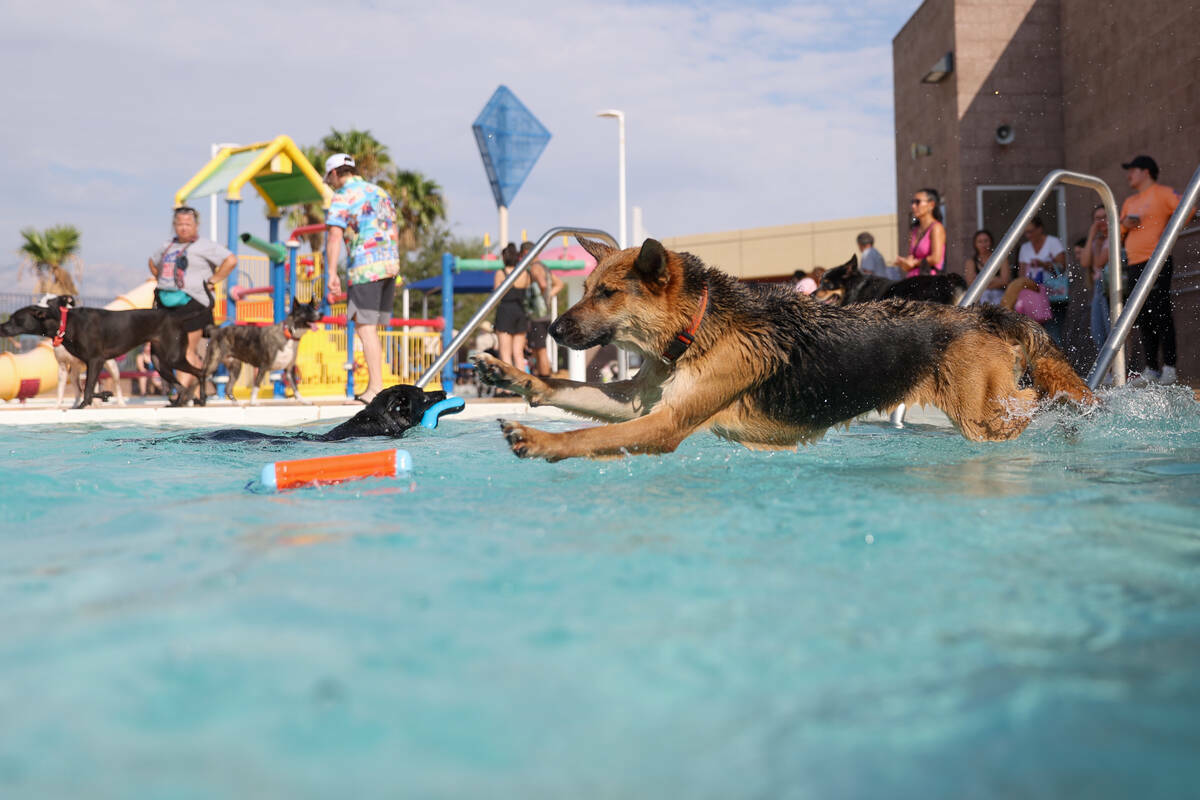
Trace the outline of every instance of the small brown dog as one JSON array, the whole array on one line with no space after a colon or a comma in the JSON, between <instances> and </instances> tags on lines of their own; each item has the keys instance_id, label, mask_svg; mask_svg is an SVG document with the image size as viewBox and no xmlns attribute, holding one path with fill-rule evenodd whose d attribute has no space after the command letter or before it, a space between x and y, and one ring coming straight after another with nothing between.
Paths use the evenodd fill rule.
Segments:
<instances>
[{"instance_id":1,"label":"small brown dog","mask_svg":"<svg viewBox=\"0 0 1200 800\"><path fill-rule=\"evenodd\" d=\"M643 366L631 380L599 385L533 377L485 354L475 358L482 381L517 392L534 405L550 405L613 424L553 434L504 420L501 427L516 456L551 459L670 452L686 437L702 428L755 449L789 449L819 439L828 428L873 410L887 412L899 404L933 404L943 410L963 435L971 440L1008 440L1024 430L1042 398L1064 399L1079 405L1094 403L1094 397L1039 324L995 306L963 308L913 301L891 300L837 307L821 304L781 286L742 283L689 254L670 252L650 238L639 248L618 250L580 238L599 264L586 281L582 299L552 324L551 334L568 348L583 349L611 342L642 355ZM1024 371L1030 371L1034 388L1018 388Z\"/></svg>"}]
</instances>

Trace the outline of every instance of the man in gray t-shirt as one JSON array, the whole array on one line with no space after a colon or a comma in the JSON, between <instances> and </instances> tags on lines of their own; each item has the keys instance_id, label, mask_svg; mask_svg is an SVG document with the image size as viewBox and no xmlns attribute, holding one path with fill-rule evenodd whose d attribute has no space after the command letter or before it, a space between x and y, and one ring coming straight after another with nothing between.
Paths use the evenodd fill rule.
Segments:
<instances>
[{"instance_id":1,"label":"man in gray t-shirt","mask_svg":"<svg viewBox=\"0 0 1200 800\"><path fill-rule=\"evenodd\" d=\"M899 269L889 269L886 264L882 255L874 246L874 238L868 231L859 234L856 240L860 251L859 256L860 268L863 272L892 280L900 280Z\"/></svg>"},{"instance_id":2,"label":"man in gray t-shirt","mask_svg":"<svg viewBox=\"0 0 1200 800\"><path fill-rule=\"evenodd\" d=\"M203 362L198 348L204 327L213 323L212 313L204 287L205 282L218 282L226 278L236 266L237 258L232 252L216 243L198 236L198 213L190 207L175 208L173 219L174 237L157 250L149 259L149 271L157 279L156 298L158 304L172 312L188 335L188 361L199 368ZM185 388L195 379L185 373L179 373L178 378Z\"/></svg>"}]
</instances>

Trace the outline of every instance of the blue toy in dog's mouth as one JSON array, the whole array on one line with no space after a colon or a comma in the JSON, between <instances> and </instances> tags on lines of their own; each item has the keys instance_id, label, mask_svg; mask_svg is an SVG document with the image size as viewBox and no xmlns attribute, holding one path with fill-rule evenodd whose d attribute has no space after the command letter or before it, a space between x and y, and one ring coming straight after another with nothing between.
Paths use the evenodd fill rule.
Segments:
<instances>
[{"instance_id":1,"label":"blue toy in dog's mouth","mask_svg":"<svg viewBox=\"0 0 1200 800\"><path fill-rule=\"evenodd\" d=\"M463 398L459 397L449 397L436 403L428 408L423 415L420 425L426 428L433 429L437 427L440 416L444 414L451 414L460 412L465 407L465 402Z\"/></svg>"}]
</instances>

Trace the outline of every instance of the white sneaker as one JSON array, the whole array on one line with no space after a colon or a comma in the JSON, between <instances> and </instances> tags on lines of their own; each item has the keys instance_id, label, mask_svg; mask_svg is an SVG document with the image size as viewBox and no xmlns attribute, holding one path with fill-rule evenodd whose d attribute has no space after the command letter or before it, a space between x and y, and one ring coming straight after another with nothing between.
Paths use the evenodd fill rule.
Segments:
<instances>
[{"instance_id":1,"label":"white sneaker","mask_svg":"<svg viewBox=\"0 0 1200 800\"><path fill-rule=\"evenodd\" d=\"M1160 376L1158 380L1160 383L1166 385L1175 383L1177 379L1176 368L1169 365L1164 365Z\"/></svg>"},{"instance_id":2,"label":"white sneaker","mask_svg":"<svg viewBox=\"0 0 1200 800\"><path fill-rule=\"evenodd\" d=\"M1160 374L1157 370L1148 367L1142 371L1141 376L1146 383L1155 383L1159 382Z\"/></svg>"}]
</instances>

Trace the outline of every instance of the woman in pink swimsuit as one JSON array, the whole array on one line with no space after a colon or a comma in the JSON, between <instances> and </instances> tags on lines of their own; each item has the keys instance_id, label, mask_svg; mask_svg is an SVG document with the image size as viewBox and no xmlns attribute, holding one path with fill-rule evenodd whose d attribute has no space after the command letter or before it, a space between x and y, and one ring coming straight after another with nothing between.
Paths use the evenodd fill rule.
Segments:
<instances>
[{"instance_id":1,"label":"woman in pink swimsuit","mask_svg":"<svg viewBox=\"0 0 1200 800\"><path fill-rule=\"evenodd\" d=\"M910 232L909 257L899 256L894 264L906 270L906 277L940 274L944 265L946 236L944 227L941 222L938 191L932 189L922 189L914 194L911 203L912 215L915 221Z\"/></svg>"}]
</instances>

